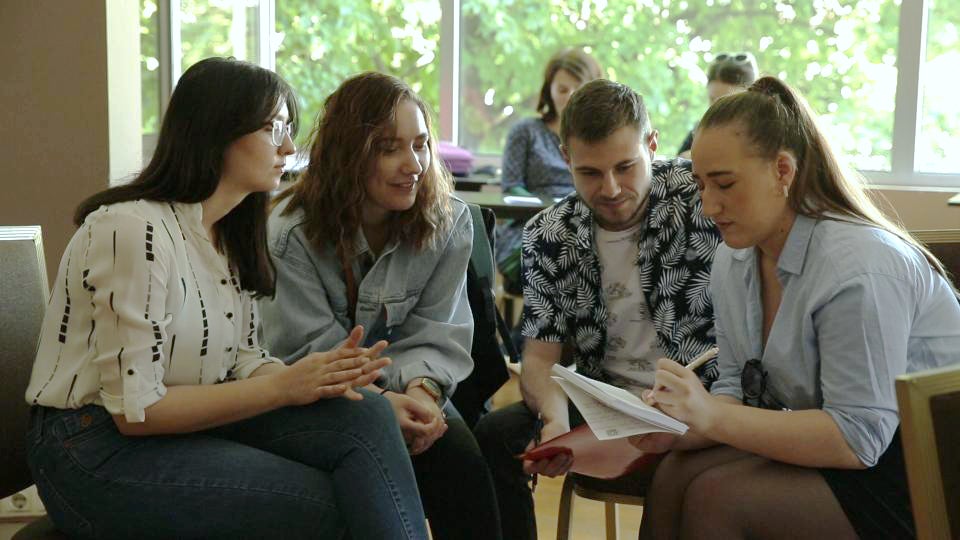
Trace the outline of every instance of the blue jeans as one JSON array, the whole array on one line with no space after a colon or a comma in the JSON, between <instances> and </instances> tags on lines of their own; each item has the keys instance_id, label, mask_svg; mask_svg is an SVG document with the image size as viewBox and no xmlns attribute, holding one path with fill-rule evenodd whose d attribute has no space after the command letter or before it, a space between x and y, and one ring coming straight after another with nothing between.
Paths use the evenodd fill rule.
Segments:
<instances>
[{"instance_id":1,"label":"blue jeans","mask_svg":"<svg viewBox=\"0 0 960 540\"><path fill-rule=\"evenodd\" d=\"M119 432L107 410L92 404L75 411L34 406L28 438L29 462L38 490L52 520L63 532L78 538L339 538L346 534L355 539L427 539L425 520L412 467L393 412L385 398L363 390L365 400L355 402L340 398L320 401L308 406L283 408L228 425L193 434L165 436L127 437Z\"/></svg>"}]
</instances>

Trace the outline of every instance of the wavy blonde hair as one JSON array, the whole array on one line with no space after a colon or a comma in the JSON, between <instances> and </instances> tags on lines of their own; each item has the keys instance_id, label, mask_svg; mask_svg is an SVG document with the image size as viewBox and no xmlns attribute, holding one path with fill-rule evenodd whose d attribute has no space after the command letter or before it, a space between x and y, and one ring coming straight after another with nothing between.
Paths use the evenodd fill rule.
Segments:
<instances>
[{"instance_id":1,"label":"wavy blonde hair","mask_svg":"<svg viewBox=\"0 0 960 540\"><path fill-rule=\"evenodd\" d=\"M427 142L431 156L430 165L422 172L415 202L410 209L392 214L390 228L394 236L410 242L418 250L436 246L440 233L452 224L450 197L453 192L453 183L449 173L439 162L430 112L426 104L407 84L395 77L377 72L365 72L346 80L325 101L323 110L312 133L308 165L298 182L279 195L275 203L290 198L283 215L302 210L305 217L304 227L307 238L319 251L326 243L333 243L341 255L349 257L355 254L354 238L361 225L361 208L367 197L366 180L375 172L380 150L377 141L392 135L395 129L396 112L402 100L412 100L423 114L429 135Z\"/></svg>"}]
</instances>

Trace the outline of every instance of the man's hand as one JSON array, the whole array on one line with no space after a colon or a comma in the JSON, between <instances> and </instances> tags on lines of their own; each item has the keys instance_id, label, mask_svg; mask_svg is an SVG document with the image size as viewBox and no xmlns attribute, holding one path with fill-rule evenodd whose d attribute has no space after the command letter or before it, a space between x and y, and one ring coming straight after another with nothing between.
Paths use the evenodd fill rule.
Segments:
<instances>
[{"instance_id":1,"label":"man's hand","mask_svg":"<svg viewBox=\"0 0 960 540\"><path fill-rule=\"evenodd\" d=\"M553 456L549 459L534 461L523 460L523 469L525 473L531 475L537 474L550 477L554 477L565 474L573 464L573 456L569 454L564 453ZM540 434L540 441L544 442L564 434L570 430L568 424L559 422L548 422L543 425ZM527 445L526 450L530 450L536 446L533 440Z\"/></svg>"}]
</instances>

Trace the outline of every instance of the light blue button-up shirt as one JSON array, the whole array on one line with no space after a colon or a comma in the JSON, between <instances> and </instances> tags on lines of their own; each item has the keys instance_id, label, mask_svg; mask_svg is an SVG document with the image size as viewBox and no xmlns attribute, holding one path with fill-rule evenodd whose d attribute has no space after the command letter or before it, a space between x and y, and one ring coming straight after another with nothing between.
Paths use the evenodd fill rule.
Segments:
<instances>
[{"instance_id":1,"label":"light blue button-up shirt","mask_svg":"<svg viewBox=\"0 0 960 540\"><path fill-rule=\"evenodd\" d=\"M375 261L362 232L358 231L356 239L357 253L352 262L352 270L358 281L356 313L349 315L347 293L343 270L334 245L330 244L319 250L305 236L302 211L283 216L287 200L275 208L269 219L269 246L277 271L275 298L260 299L264 342L270 343L272 352L290 364L311 352L332 350L347 337L352 319L369 331L377 326L377 319L384 319L386 330L376 337L386 339L391 343L383 354L392 360L379 384L392 390L403 391L411 380L421 377L432 378L443 387L446 395L452 395L458 381L465 379L473 369L471 353L473 320L466 289L466 275L472 249L473 229L469 210L463 201L451 198L452 224L442 234L436 247L417 251L409 242L393 240L386 245Z\"/></svg>"},{"instance_id":2,"label":"light blue button-up shirt","mask_svg":"<svg viewBox=\"0 0 960 540\"><path fill-rule=\"evenodd\" d=\"M866 466L873 466L887 448L899 424L894 379L900 374L960 363L960 305L949 283L933 270L919 251L886 231L865 225L797 216L778 262L777 274L783 288L781 303L764 348L762 340L763 313L757 253L754 248L735 250L721 244L715 256L711 279L717 331L719 377L710 391L741 399L740 375L746 360L761 359L767 373L767 392L774 402L794 410L821 408L832 416L853 451Z\"/></svg>"}]
</instances>

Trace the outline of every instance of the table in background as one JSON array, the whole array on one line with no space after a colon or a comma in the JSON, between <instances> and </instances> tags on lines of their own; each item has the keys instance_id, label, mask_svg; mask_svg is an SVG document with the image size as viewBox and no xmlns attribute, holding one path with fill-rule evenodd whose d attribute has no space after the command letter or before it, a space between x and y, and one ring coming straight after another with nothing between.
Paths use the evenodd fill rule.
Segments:
<instances>
[{"instance_id":1,"label":"table in background","mask_svg":"<svg viewBox=\"0 0 960 540\"><path fill-rule=\"evenodd\" d=\"M553 204L553 200L548 202L541 199L539 204L522 204L508 203L504 201L504 196L500 193L485 192L463 191L458 191L454 194L466 202L475 204L492 209L498 219L517 219L526 221L542 210Z\"/></svg>"},{"instance_id":2,"label":"table in background","mask_svg":"<svg viewBox=\"0 0 960 540\"><path fill-rule=\"evenodd\" d=\"M500 183L500 176L478 175L464 176L466 177L457 176L453 176L455 188L458 192L476 192L483 191L484 186L495 186L499 187Z\"/></svg>"}]
</instances>

